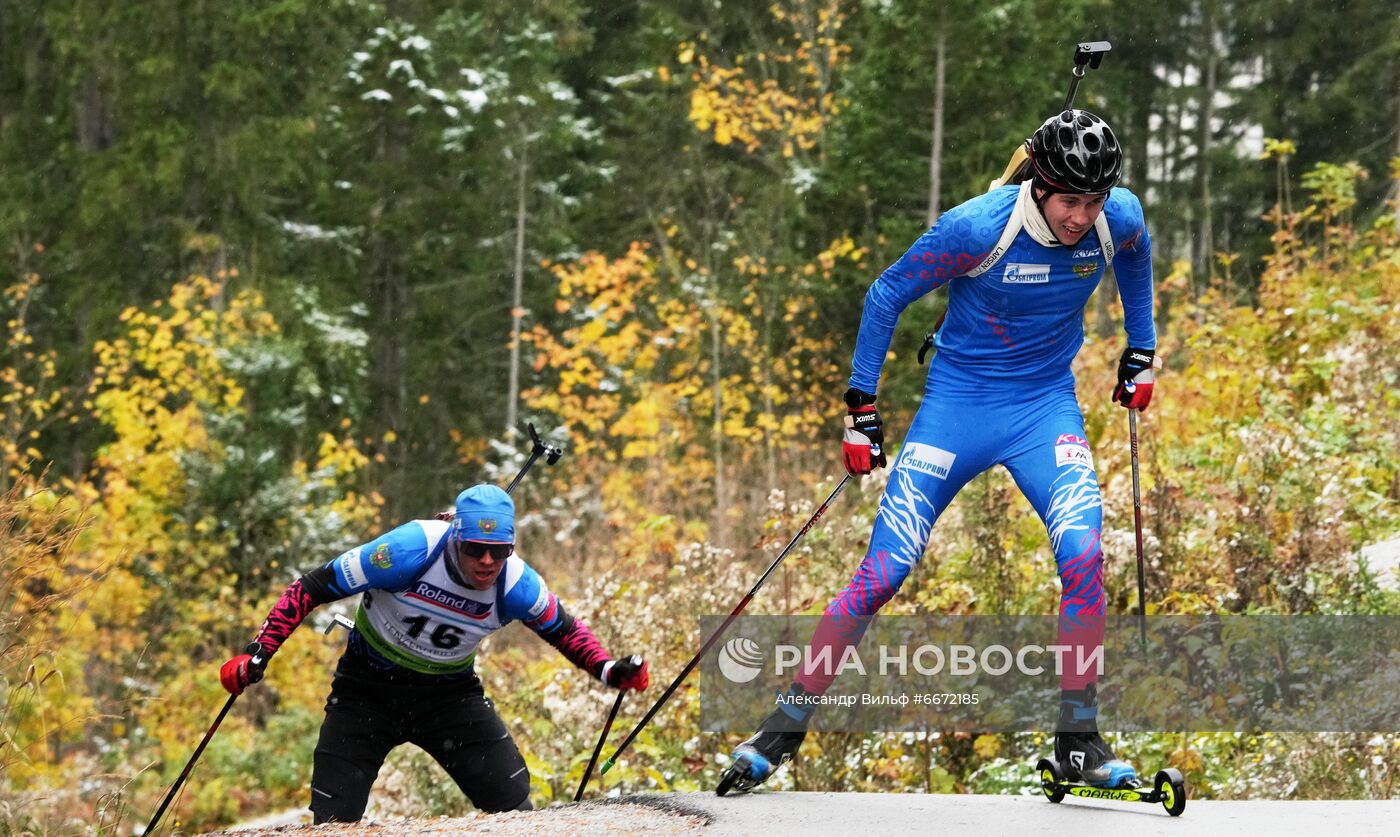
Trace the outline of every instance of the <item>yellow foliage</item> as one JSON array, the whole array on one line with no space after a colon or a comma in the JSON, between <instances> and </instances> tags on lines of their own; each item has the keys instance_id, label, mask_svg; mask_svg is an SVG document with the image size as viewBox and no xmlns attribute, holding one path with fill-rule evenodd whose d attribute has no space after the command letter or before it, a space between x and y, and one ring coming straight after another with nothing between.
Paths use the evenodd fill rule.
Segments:
<instances>
[{"instance_id":1,"label":"yellow foliage","mask_svg":"<svg viewBox=\"0 0 1400 837\"><path fill-rule=\"evenodd\" d=\"M1300 212L1273 210L1275 248L1259 278L1257 298L1247 300L1217 278L1196 297L1190 298L1189 266L1179 263L1159 284L1159 297L1173 300L1159 321L1159 356L1166 358L1152 406L1139 423L1144 449L1143 492L1147 509L1148 557L1169 573L1148 586L1162 590L1149 612L1207 612L1221 609L1308 612L1323 593L1308 579L1327 578L1341 588L1355 580L1351 557L1359 546L1389 537L1400 523L1389 495L1400 482L1400 465L1395 456L1397 399L1373 363L1400 341L1400 270L1395 229L1384 224L1359 232L1345 222L1351 180L1362 176L1354 166L1320 166L1304 181L1314 200ZM1120 502L1128 490L1124 418L1101 394L1110 387L1121 337L1106 344L1090 339L1076 362L1089 433L1106 493L1105 543L1121 543L1131 555L1131 509ZM1292 153L1286 144L1277 144L1275 154Z\"/></svg>"},{"instance_id":2,"label":"yellow foliage","mask_svg":"<svg viewBox=\"0 0 1400 837\"><path fill-rule=\"evenodd\" d=\"M973 744L973 748L979 757L989 760L996 757L999 753L1001 749L1001 741L996 735L982 734L977 737Z\"/></svg>"},{"instance_id":3,"label":"yellow foliage","mask_svg":"<svg viewBox=\"0 0 1400 837\"><path fill-rule=\"evenodd\" d=\"M67 401L68 390L56 383L56 351L50 350L37 354L29 348L33 343L33 336L28 332L27 315L29 302L41 282L38 274L30 273L4 289L3 298L8 334L0 355L0 489L8 488L11 482L43 465L42 453L31 444L41 429L62 416L61 407Z\"/></svg>"},{"instance_id":4,"label":"yellow foliage","mask_svg":"<svg viewBox=\"0 0 1400 837\"><path fill-rule=\"evenodd\" d=\"M13 789L64 784L61 760L55 756L66 745L83 740L83 724L95 714L95 703L87 693L85 673L87 653L75 639L92 636L92 619L78 604L87 598L100 574L73 568L66 558L87 520L83 509L70 498L61 496L34 476L23 474L0 496L0 772Z\"/></svg>"},{"instance_id":5,"label":"yellow foliage","mask_svg":"<svg viewBox=\"0 0 1400 837\"><path fill-rule=\"evenodd\" d=\"M352 438L348 437L339 440L329 433L321 433L316 471L326 473L325 481L329 484L335 484L341 480L345 480L368 465L368 457L358 449Z\"/></svg>"},{"instance_id":6,"label":"yellow foliage","mask_svg":"<svg viewBox=\"0 0 1400 837\"><path fill-rule=\"evenodd\" d=\"M526 338L535 348L534 367L550 381L524 394L530 408L552 414L568 433L577 460L568 485L591 485L600 518L618 531L608 542L623 555L654 547L654 534L635 530L638 518L678 517L703 528L741 515L742 504L761 499L784 477L781 468L805 460L807 451L826 444L831 393L838 390L838 368L822 361L833 351L831 336L794 321L792 313L816 306L797 269L772 272L768 257L739 254L727 265L704 265L668 240L655 259L646 246L634 242L621 259L590 253L572 263L551 266L560 286L555 309L572 313L572 323L555 334L538 325ZM818 256L810 271L829 279L841 259L857 260L865 251L843 236Z\"/></svg>"},{"instance_id":7,"label":"yellow foliage","mask_svg":"<svg viewBox=\"0 0 1400 837\"><path fill-rule=\"evenodd\" d=\"M22 689L26 704L5 715L4 739L22 743L6 779L40 793L74 785L73 776L92 774L90 741L118 738L128 760L165 767L118 783L140 809L153 804L171 770L177 770L222 700L210 657L224 656L230 627L245 639L270 602L247 600L232 560L237 529L213 510L195 506L198 467L215 467L228 456L210 429L242 416L245 387L226 362L231 351L277 334L278 326L255 293L229 294L222 283L196 276L175 284L167 299L123 312L119 337L96 344L94 374L84 402L112 439L97 451L89 478L48 487L21 498L19 517L35 532L38 520L86 518L85 527L69 526L63 541L33 552L28 583L0 588L20 593L27 643L12 643L0 617L0 644L7 697L21 695L7 687L27 677L13 668L15 648L28 654L38 678ZM343 490L367 461L352 441L323 433L314 463L291 461L286 470L292 496L306 496L317 508L287 507L286 515L316 515L360 528L375 514L374 499ZM298 658L312 655L328 663L322 644L312 643L288 657L286 674L274 675L285 700L309 710L321 701L323 689L296 675ZM222 792L183 811L197 822L226 819L242 803ZM27 540L3 537L7 563ZM256 577L263 569L255 556L237 555ZM224 735L238 736L240 723L230 721ZM260 564L275 571L279 561L264 558ZM115 730L143 730L128 739ZM10 516L16 506L12 497L3 510ZM92 805L76 798L62 805Z\"/></svg>"},{"instance_id":8,"label":"yellow foliage","mask_svg":"<svg viewBox=\"0 0 1400 837\"><path fill-rule=\"evenodd\" d=\"M682 66L693 66L689 118L696 128L722 146L738 143L748 153L756 152L766 143L774 141L785 159L818 147L827 122L847 104L834 93L836 78L850 58L851 46L836 39L846 18L837 0L787 0L768 9L775 21L791 24L792 32L770 48L751 56L737 55L733 67L716 64L693 42L684 42L678 47L677 62Z\"/></svg>"}]
</instances>

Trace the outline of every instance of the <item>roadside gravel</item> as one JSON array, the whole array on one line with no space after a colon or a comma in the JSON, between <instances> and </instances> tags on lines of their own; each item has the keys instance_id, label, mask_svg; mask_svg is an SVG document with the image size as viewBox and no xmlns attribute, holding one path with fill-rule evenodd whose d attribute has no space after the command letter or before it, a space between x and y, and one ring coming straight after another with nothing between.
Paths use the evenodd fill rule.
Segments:
<instances>
[{"instance_id":1,"label":"roadside gravel","mask_svg":"<svg viewBox=\"0 0 1400 837\"><path fill-rule=\"evenodd\" d=\"M455 818L421 819L398 817L348 824L314 825L286 825L272 828L214 832L205 837L405 837L489 834L498 837L602 837L606 835L636 835L640 837L672 837L676 835L699 835L711 819L706 813L672 799L652 797L624 797L548 808L536 811L473 815Z\"/></svg>"}]
</instances>

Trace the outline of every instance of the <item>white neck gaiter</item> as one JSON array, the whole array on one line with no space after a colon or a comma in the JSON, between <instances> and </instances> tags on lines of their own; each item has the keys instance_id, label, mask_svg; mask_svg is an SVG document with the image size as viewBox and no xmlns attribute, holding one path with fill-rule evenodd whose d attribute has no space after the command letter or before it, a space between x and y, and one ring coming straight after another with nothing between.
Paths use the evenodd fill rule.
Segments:
<instances>
[{"instance_id":1,"label":"white neck gaiter","mask_svg":"<svg viewBox=\"0 0 1400 837\"><path fill-rule=\"evenodd\" d=\"M1022 182L1014 210L1014 219L1019 220L1026 232L1038 243L1044 246L1061 246L1053 234L1046 220L1034 201L1032 193L1032 180Z\"/></svg>"}]
</instances>

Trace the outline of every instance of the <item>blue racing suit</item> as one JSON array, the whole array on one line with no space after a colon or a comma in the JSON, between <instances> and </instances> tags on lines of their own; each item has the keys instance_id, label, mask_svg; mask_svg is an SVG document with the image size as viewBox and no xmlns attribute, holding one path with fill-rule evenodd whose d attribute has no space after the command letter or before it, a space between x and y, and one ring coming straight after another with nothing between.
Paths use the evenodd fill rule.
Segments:
<instances>
[{"instance_id":1,"label":"blue racing suit","mask_svg":"<svg viewBox=\"0 0 1400 837\"><path fill-rule=\"evenodd\" d=\"M1129 346L1155 349L1150 241L1137 197L1123 187L1111 190L1098 223L1071 247L1052 240L1030 197L1028 184L1004 186L950 210L872 284L867 292L849 385L873 395L899 314L914 300L945 284L949 287L948 314L938 334L924 398L891 471L865 558L845 589L827 606L813 642L813 659L841 660L847 647L858 642L871 618L896 592L925 552L933 525L963 485L996 464L1005 466L1047 527L1061 581L1060 642L1085 652L1101 645L1104 608L1100 536L1103 509L1070 364L1083 342L1083 312L1111 257L1123 304ZM807 668L796 679L809 693L825 693L835 676L832 671ZM1096 680L1096 674L1067 664L1062 675L1062 688L1082 688ZM1033 235L1032 222L1042 224L1043 236Z\"/></svg>"}]
</instances>

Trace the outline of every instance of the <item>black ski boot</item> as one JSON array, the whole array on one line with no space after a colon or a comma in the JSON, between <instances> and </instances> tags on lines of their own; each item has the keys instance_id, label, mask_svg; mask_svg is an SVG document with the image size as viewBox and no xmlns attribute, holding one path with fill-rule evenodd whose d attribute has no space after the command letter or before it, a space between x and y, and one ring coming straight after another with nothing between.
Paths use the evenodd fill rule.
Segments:
<instances>
[{"instance_id":1,"label":"black ski boot","mask_svg":"<svg viewBox=\"0 0 1400 837\"><path fill-rule=\"evenodd\" d=\"M1135 770L1130 764L1117 758L1098 732L1096 687L1092 684L1084 690L1063 690L1053 755L1067 779L1102 788L1136 788L1140 786Z\"/></svg>"},{"instance_id":2,"label":"black ski boot","mask_svg":"<svg viewBox=\"0 0 1400 837\"><path fill-rule=\"evenodd\" d=\"M794 758L807 733L808 723L814 708L807 700L808 694L804 688L794 683L786 692L778 695L777 708L762 721L757 732L735 749L730 766L723 771L716 793L722 797L732 790L742 794L748 792L770 777L784 764Z\"/></svg>"}]
</instances>

